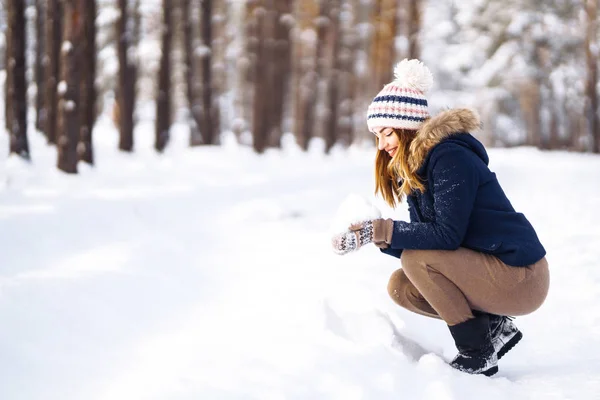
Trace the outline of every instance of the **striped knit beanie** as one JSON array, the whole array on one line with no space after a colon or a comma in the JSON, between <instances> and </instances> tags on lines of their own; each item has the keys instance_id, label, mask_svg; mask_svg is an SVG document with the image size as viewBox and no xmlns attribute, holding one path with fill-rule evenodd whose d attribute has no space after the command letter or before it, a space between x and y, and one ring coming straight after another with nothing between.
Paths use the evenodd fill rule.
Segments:
<instances>
[{"instance_id":1,"label":"striped knit beanie","mask_svg":"<svg viewBox=\"0 0 600 400\"><path fill-rule=\"evenodd\" d=\"M428 109L428 102L424 95L429 90L433 83L433 77L430 71L421 61L414 59L404 59L396 65L394 70L395 80L385 86L376 96L368 109L367 122L368 128L371 132L384 127L417 130L430 115Z\"/></svg>"}]
</instances>

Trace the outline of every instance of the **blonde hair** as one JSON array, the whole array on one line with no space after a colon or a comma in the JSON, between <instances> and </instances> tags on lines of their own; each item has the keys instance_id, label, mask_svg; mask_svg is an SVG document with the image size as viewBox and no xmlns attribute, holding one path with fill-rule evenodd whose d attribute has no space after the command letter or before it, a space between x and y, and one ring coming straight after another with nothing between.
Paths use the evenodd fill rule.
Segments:
<instances>
[{"instance_id":1,"label":"blonde hair","mask_svg":"<svg viewBox=\"0 0 600 400\"><path fill-rule=\"evenodd\" d=\"M415 130L393 129L393 133L398 137L399 143L398 148L393 158L385 151L377 149L375 163L375 194L381 194L386 203L395 208L397 204L401 202L405 195L409 195L412 191L417 190L421 192L425 191L425 186L421 181L416 172L411 169L408 163L409 148L416 134ZM399 178L402 181L400 186L398 182ZM376 141L378 145L379 140L377 137Z\"/></svg>"}]
</instances>

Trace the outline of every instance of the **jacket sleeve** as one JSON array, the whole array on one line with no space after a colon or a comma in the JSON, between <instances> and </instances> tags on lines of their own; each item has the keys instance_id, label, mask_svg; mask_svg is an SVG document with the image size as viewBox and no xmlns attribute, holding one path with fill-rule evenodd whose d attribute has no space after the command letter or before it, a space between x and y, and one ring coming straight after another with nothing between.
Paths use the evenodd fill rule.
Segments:
<instances>
[{"instance_id":1,"label":"jacket sleeve","mask_svg":"<svg viewBox=\"0 0 600 400\"><path fill-rule=\"evenodd\" d=\"M477 167L474 163L473 155L469 150L457 145L448 145L441 148L435 149L431 157L428 168L429 190L433 192L435 220L431 222L415 222L411 217L411 222L395 221L390 248L395 249L450 250L458 249L464 239L475 200L479 183L479 177Z\"/></svg>"},{"instance_id":2,"label":"jacket sleeve","mask_svg":"<svg viewBox=\"0 0 600 400\"><path fill-rule=\"evenodd\" d=\"M389 248L381 249L380 247L380 251L385 254L398 258L401 258L401 256L403 249L388 247Z\"/></svg>"},{"instance_id":3,"label":"jacket sleeve","mask_svg":"<svg viewBox=\"0 0 600 400\"><path fill-rule=\"evenodd\" d=\"M388 255L398 258L401 258L401 256L403 249L401 248L395 248L389 247L384 249L380 249L381 252ZM411 222L415 222L419 220L417 216L416 211L414 207L411 202L412 201L407 200L408 204L408 210ZM395 225L396 221L394 221Z\"/></svg>"},{"instance_id":4,"label":"jacket sleeve","mask_svg":"<svg viewBox=\"0 0 600 400\"><path fill-rule=\"evenodd\" d=\"M419 220L418 216L417 218L417 213L414 206L407 200L408 204L408 210L411 223L412 222L418 222Z\"/></svg>"}]
</instances>

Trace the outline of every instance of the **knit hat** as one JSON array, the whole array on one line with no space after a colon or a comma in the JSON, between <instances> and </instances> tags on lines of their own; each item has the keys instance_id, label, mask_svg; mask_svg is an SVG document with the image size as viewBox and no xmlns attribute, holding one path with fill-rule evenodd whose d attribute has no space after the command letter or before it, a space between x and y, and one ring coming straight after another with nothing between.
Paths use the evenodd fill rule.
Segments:
<instances>
[{"instance_id":1,"label":"knit hat","mask_svg":"<svg viewBox=\"0 0 600 400\"><path fill-rule=\"evenodd\" d=\"M424 95L431 87L433 83L433 77L429 69L420 61L416 59L404 59L396 65L394 70L395 80L385 86L377 95L368 108L367 119L368 129L373 132L375 128L387 127L413 130L417 130L429 116L428 103Z\"/></svg>"}]
</instances>

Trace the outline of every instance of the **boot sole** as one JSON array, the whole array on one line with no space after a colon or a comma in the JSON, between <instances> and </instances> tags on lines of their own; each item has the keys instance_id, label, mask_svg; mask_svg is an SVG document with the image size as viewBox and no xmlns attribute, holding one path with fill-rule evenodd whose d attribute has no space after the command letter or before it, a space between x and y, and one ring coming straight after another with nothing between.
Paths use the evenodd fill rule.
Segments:
<instances>
[{"instance_id":1,"label":"boot sole","mask_svg":"<svg viewBox=\"0 0 600 400\"><path fill-rule=\"evenodd\" d=\"M499 359L500 359L509 351L521 340L523 336L522 332L518 331L499 351L497 355L499 361Z\"/></svg>"},{"instance_id":2,"label":"boot sole","mask_svg":"<svg viewBox=\"0 0 600 400\"><path fill-rule=\"evenodd\" d=\"M492 376L498 372L498 366L495 366L481 373L485 376L488 377Z\"/></svg>"}]
</instances>

